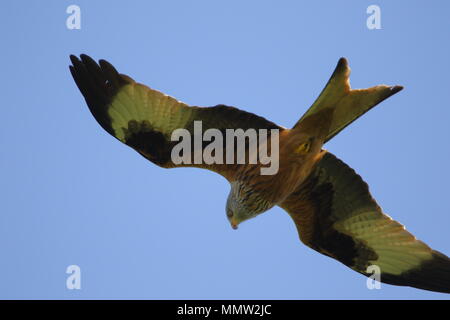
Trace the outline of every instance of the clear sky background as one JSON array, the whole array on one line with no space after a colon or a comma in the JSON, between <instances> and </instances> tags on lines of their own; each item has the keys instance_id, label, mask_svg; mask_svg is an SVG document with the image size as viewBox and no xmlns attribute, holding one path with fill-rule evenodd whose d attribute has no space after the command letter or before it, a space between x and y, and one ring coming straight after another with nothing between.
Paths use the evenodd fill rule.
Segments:
<instances>
[{"instance_id":1,"label":"clear sky background","mask_svg":"<svg viewBox=\"0 0 450 320\"><path fill-rule=\"evenodd\" d=\"M229 188L225 179L213 173L197 169L162 170L110 136L93 119L68 70L69 54L87 53L96 59L106 58L121 72L192 105L210 106L221 103L235 106L265 117L285 127L291 127L319 94L341 56L347 57L352 68L351 83L356 89L379 84L402 84L406 88L371 111L324 146L354 168L369 183L372 193L386 213L402 223L415 235L435 249L450 255L450 204L449 200L450 160L450 45L449 1L191 1L4 1L0 2L1 63L0 190L0 298L36 298L89 299L93 298L204 299L250 298L267 299L392 299L448 299L447 295L383 284L380 290L367 290L365 278L336 261L319 254L300 243L294 224L282 209L275 208L232 231L225 217L225 203ZM80 266L82 274L81 290L67 290L65 269L72 264ZM381 7L381 31L366 28L367 7L375 3ZM81 7L81 30L68 30L66 9L71 3Z\"/></svg>"}]
</instances>

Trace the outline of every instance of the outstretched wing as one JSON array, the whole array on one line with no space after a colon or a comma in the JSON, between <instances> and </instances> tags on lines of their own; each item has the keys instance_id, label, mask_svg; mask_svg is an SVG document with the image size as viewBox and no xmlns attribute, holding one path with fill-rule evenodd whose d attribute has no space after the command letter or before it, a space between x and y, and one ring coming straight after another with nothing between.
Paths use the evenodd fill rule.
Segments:
<instances>
[{"instance_id":1,"label":"outstretched wing","mask_svg":"<svg viewBox=\"0 0 450 320\"><path fill-rule=\"evenodd\" d=\"M175 164L171 158L172 148L179 142L171 140L172 132L177 129L187 129L192 137L191 145L194 149L194 121L202 121L202 131L212 128L219 129L222 133L227 129L283 129L279 126L259 116L229 106L221 105L210 107L192 107L158 91L136 82L128 76L118 73L112 65L104 60L100 60L98 64L87 55L80 55L81 60L72 55L70 57L72 64L69 68L76 83L94 117L105 130L116 138L134 149L149 160L162 167L169 168L177 166L195 166L209 169L219 173L229 179L235 169L233 165L208 164ZM226 149L223 147L223 164L226 158ZM206 143L201 144L202 151Z\"/></svg>"},{"instance_id":2,"label":"outstretched wing","mask_svg":"<svg viewBox=\"0 0 450 320\"><path fill-rule=\"evenodd\" d=\"M392 86L380 85L365 89L351 89L349 80L350 72L351 71L345 58L341 58L327 84L319 96L313 104L296 124L294 127L301 125L302 120L307 116L329 107L334 107L334 117L327 137L325 143L354 121L372 108L384 100L403 89L401 86Z\"/></svg>"},{"instance_id":3,"label":"outstretched wing","mask_svg":"<svg viewBox=\"0 0 450 320\"><path fill-rule=\"evenodd\" d=\"M370 194L368 186L354 170L330 153L326 153L307 180L280 206L288 212L296 224L301 241L315 250L336 259L356 271L366 275L372 275L366 268L371 265L377 265L381 271L381 282L397 285L410 286L427 290L450 293L450 259L443 254L432 249L405 230L404 226L385 215Z\"/></svg>"}]
</instances>

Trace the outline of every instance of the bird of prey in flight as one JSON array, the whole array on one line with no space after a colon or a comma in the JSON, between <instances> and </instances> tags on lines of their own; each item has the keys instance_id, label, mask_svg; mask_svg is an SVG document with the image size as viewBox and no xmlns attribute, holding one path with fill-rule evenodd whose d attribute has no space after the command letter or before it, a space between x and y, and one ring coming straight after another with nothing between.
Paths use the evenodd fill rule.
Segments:
<instances>
[{"instance_id":1,"label":"bird of prey in flight","mask_svg":"<svg viewBox=\"0 0 450 320\"><path fill-rule=\"evenodd\" d=\"M321 148L324 144L355 120L380 102L401 90L401 86L378 85L367 89L351 89L349 81L350 69L345 58L340 59L334 72L318 98L291 130L285 128L254 114L230 106L220 105L209 107L190 106L158 91L136 82L128 76L118 73L112 65L104 60L95 61L83 53L79 58L72 55L70 71L92 114L99 124L110 134L160 167L169 168L187 166L208 169L220 174L229 181L231 188L226 205L226 214L233 228L243 221L256 216L275 206L281 207L290 215L296 226L302 242L316 251L335 259L352 269L367 276L371 276L368 267L375 265L380 269L380 281L389 284L414 287L439 292L450 293L450 260L446 255L434 250L405 230L404 226L383 212L369 192L368 186L355 171L334 155ZM263 163L179 163L173 161L172 150L178 142L171 140L173 131L180 128L194 134L195 121L201 121L203 129L216 129L222 132L229 129L279 130L279 170L272 176L259 173ZM224 144L223 157L236 150L228 150ZM208 147L203 141L199 149ZM265 147L270 147L267 139Z\"/></svg>"}]
</instances>

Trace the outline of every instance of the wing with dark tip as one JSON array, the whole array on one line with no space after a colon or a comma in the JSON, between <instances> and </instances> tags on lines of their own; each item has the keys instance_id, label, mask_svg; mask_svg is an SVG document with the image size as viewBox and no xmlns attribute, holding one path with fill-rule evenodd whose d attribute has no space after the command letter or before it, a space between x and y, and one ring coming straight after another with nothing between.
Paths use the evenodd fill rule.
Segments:
<instances>
[{"instance_id":1,"label":"wing with dark tip","mask_svg":"<svg viewBox=\"0 0 450 320\"><path fill-rule=\"evenodd\" d=\"M365 89L351 89L349 78L351 71L345 58L341 58L327 84L319 96L313 104L296 124L294 127L301 124L301 121L307 116L329 107L335 108L334 116L329 133L324 142L328 141L354 121L372 108L384 100L403 89L401 86L394 86L380 85Z\"/></svg>"},{"instance_id":2,"label":"wing with dark tip","mask_svg":"<svg viewBox=\"0 0 450 320\"><path fill-rule=\"evenodd\" d=\"M330 153L326 153L307 180L292 194L280 206L288 212L296 224L301 241L318 252L329 256L341 262L356 271L369 276L373 272L367 272L367 267L374 264L381 269L381 282L397 285L414 287L427 290L450 293L450 259L440 252L433 250L424 243L405 230L404 226L384 214L370 194L368 186L354 170Z\"/></svg>"},{"instance_id":3,"label":"wing with dark tip","mask_svg":"<svg viewBox=\"0 0 450 320\"><path fill-rule=\"evenodd\" d=\"M193 165L176 165L171 158L172 147L179 141L171 141L172 132L177 129L187 129L194 138L194 121L202 121L202 128L203 132L210 128L214 128L223 132L227 129L283 129L279 126L259 116L229 106L221 105L210 107L192 107L158 91L136 82L128 76L118 73L112 65L104 60L100 60L98 64L87 55L81 55L80 59L72 55L70 71L92 114L99 124L109 133L122 142L133 148L149 160L162 167L168 168L178 166L195 166L209 169L219 173L229 179L236 168L232 165L223 165L217 164L209 165L203 164ZM227 154L224 148L224 160Z\"/></svg>"}]
</instances>

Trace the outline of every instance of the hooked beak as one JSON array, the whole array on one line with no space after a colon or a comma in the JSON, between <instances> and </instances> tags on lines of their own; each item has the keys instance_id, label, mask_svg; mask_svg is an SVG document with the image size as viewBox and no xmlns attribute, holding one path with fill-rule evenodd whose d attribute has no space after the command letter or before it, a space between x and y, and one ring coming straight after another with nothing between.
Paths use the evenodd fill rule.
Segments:
<instances>
[{"instance_id":1,"label":"hooked beak","mask_svg":"<svg viewBox=\"0 0 450 320\"><path fill-rule=\"evenodd\" d=\"M238 230L238 224L234 218L231 218L231 225L232 229L236 230L237 228Z\"/></svg>"}]
</instances>

